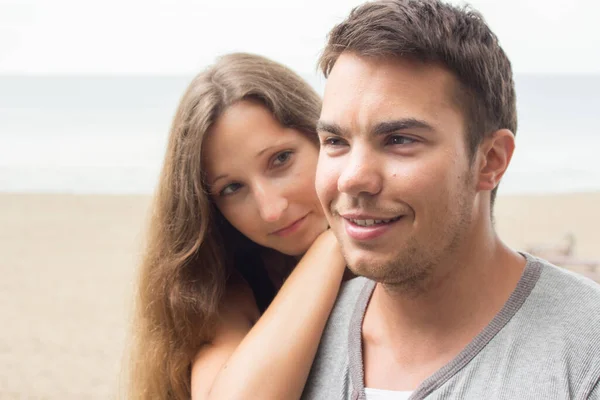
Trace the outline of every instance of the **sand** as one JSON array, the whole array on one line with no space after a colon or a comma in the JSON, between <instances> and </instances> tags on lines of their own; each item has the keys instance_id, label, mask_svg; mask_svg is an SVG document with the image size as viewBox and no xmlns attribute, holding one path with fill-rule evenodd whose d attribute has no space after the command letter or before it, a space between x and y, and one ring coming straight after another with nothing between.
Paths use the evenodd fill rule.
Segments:
<instances>
[{"instance_id":1,"label":"sand","mask_svg":"<svg viewBox=\"0 0 600 400\"><path fill-rule=\"evenodd\" d=\"M564 265L570 269L600 282L600 193L590 193L586 194L569 194L546 196L509 196L499 197L495 211L497 231L501 238L512 247L521 250L527 250L532 246L545 247L564 248L567 242L566 236L572 234L574 238L573 258L585 261L593 261L599 264L595 272L582 265ZM546 259L552 255L549 250Z\"/></svg>"},{"instance_id":2,"label":"sand","mask_svg":"<svg viewBox=\"0 0 600 400\"><path fill-rule=\"evenodd\" d=\"M133 274L140 247L141 234L148 201L143 197L24 195L0 195L0 313L3 323L0 332L0 399L109 399L115 397L126 333L126 322L130 313Z\"/></svg>"},{"instance_id":3,"label":"sand","mask_svg":"<svg viewBox=\"0 0 600 400\"><path fill-rule=\"evenodd\" d=\"M149 199L143 196L2 195L0 199L0 313L3 322L0 331L0 399L109 399L116 397L127 333L135 268L138 260ZM500 197L497 206L497 229L506 242L521 249L534 244L559 244L569 231L576 237L576 255L584 258L600 260L600 247L597 240L600 228L600 193L552 196L524 196ZM587 268L572 267L600 281L600 276L591 274Z\"/></svg>"}]
</instances>

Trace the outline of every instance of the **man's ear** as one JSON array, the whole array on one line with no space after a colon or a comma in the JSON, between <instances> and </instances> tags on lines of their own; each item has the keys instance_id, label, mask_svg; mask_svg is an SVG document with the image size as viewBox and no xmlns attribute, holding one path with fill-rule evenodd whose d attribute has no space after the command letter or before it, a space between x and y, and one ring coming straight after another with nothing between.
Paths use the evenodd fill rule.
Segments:
<instances>
[{"instance_id":1,"label":"man's ear","mask_svg":"<svg viewBox=\"0 0 600 400\"><path fill-rule=\"evenodd\" d=\"M483 191L491 191L497 186L505 172L511 160L515 147L515 136L509 129L502 129L497 131L485 138L479 147L478 174L478 182L477 189Z\"/></svg>"}]
</instances>

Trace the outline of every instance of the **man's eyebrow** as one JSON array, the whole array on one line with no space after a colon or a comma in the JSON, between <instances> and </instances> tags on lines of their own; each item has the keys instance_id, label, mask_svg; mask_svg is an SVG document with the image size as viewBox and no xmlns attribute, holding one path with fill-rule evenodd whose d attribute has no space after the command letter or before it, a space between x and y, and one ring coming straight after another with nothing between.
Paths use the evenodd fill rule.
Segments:
<instances>
[{"instance_id":1,"label":"man's eyebrow","mask_svg":"<svg viewBox=\"0 0 600 400\"><path fill-rule=\"evenodd\" d=\"M434 129L431 125L424 121L413 118L407 118L398 120L382 122L376 125L373 130L373 134L378 135L382 135L389 134L394 132L401 131L409 129L427 129L433 131Z\"/></svg>"},{"instance_id":2,"label":"man's eyebrow","mask_svg":"<svg viewBox=\"0 0 600 400\"><path fill-rule=\"evenodd\" d=\"M343 129L338 125L334 123L330 123L323 121L319 120L316 126L316 130L319 132L325 132L333 134L339 136L344 136L345 134Z\"/></svg>"},{"instance_id":3,"label":"man's eyebrow","mask_svg":"<svg viewBox=\"0 0 600 400\"><path fill-rule=\"evenodd\" d=\"M383 135L405 130L410 129L425 129L433 131L435 130L431 125L424 121L413 118L407 118L403 119L378 123L372 131L373 134L378 135ZM338 124L322 121L318 121L316 126L317 132L324 132L343 137L347 135L343 128L341 128Z\"/></svg>"}]
</instances>

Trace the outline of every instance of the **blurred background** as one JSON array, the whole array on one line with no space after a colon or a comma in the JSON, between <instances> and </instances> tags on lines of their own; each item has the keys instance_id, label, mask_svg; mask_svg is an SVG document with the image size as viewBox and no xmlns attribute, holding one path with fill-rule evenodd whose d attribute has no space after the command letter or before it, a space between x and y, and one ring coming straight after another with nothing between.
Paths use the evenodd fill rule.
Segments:
<instances>
[{"instance_id":1,"label":"blurred background","mask_svg":"<svg viewBox=\"0 0 600 400\"><path fill-rule=\"evenodd\" d=\"M281 1L125 0L84 1L50 0L0 0L0 319L0 399L107 399L116 397L126 345L135 271L139 258L149 200L157 180L171 120L182 92L195 74L222 54L237 50L258 53L290 66L322 93L324 81L316 71L316 61L329 30L362 1L340 0ZM514 247L541 255L576 272L600 281L600 247L597 240L600 227L600 164L596 156L600 148L600 4L592 0L474 0L469 3L483 13L513 63L517 90L519 118L516 155L501 185L496 210L496 227L505 241Z\"/></svg>"}]
</instances>

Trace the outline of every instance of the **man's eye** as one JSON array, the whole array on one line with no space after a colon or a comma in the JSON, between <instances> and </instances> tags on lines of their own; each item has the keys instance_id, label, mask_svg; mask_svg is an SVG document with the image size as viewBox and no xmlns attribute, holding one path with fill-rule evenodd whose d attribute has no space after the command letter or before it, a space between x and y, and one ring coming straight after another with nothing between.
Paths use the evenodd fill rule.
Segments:
<instances>
[{"instance_id":1,"label":"man's eye","mask_svg":"<svg viewBox=\"0 0 600 400\"><path fill-rule=\"evenodd\" d=\"M395 145L403 145L415 143L417 141L414 139L406 136L398 135L393 135L395 136L391 136L388 140L388 144Z\"/></svg>"},{"instance_id":2,"label":"man's eye","mask_svg":"<svg viewBox=\"0 0 600 400\"><path fill-rule=\"evenodd\" d=\"M223 188L219 193L220 196L225 196L233 194L238 191L241 187L242 185L238 183L232 183Z\"/></svg>"},{"instance_id":3,"label":"man's eye","mask_svg":"<svg viewBox=\"0 0 600 400\"><path fill-rule=\"evenodd\" d=\"M328 138L324 138L321 143L324 146L338 146L343 144L342 140L336 137L326 137Z\"/></svg>"},{"instance_id":4,"label":"man's eye","mask_svg":"<svg viewBox=\"0 0 600 400\"><path fill-rule=\"evenodd\" d=\"M292 154L292 151L285 151L276 155L276 156L273 161L273 165L275 166L279 166L285 164L290 158Z\"/></svg>"}]
</instances>

